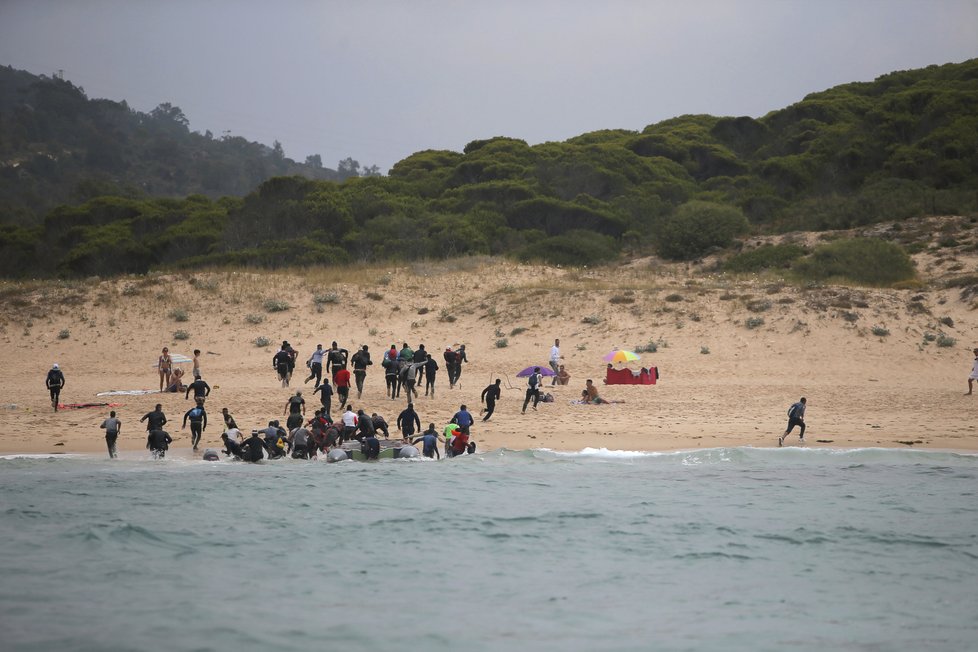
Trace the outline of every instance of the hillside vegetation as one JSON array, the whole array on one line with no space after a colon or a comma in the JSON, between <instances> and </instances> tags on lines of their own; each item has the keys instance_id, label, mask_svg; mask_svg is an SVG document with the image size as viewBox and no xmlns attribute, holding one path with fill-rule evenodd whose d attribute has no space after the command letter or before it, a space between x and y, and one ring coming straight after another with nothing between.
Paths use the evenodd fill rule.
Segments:
<instances>
[{"instance_id":1,"label":"hillside vegetation","mask_svg":"<svg viewBox=\"0 0 978 652\"><path fill-rule=\"evenodd\" d=\"M78 203L107 193L132 197L182 197L197 193L216 198L226 195L245 195L270 177L295 174L322 180L340 180L344 175L322 167L321 157L310 157L304 165L286 158L278 142L271 147L225 133L221 138L189 131L188 120L179 107L164 102L148 114L133 110L124 102L88 98L82 89L63 79L44 77L0 66L0 216L4 223L36 224L46 211L61 203Z\"/></svg>"},{"instance_id":2,"label":"hillside vegetation","mask_svg":"<svg viewBox=\"0 0 978 652\"><path fill-rule=\"evenodd\" d=\"M396 163L387 177L349 178L339 183L292 176L270 179L242 198L211 199L199 194L180 199L101 197L49 211L40 227L5 225L0 233L0 271L6 275L143 273L152 268L228 264L268 267L445 258L471 254L501 255L553 264L584 265L615 261L622 254L658 253L670 259L691 260L736 243L742 235L808 230L846 229L923 215L972 215L978 208L978 60L889 74L869 83L852 83L809 95L800 102L757 119L747 117L681 116L635 131L607 130L534 146L506 136L470 142L462 152L426 150ZM893 261L898 274L859 282L886 284L908 279L906 254L897 243L885 248L863 242L826 251L778 252L774 257L808 275L828 260Z\"/></svg>"}]
</instances>

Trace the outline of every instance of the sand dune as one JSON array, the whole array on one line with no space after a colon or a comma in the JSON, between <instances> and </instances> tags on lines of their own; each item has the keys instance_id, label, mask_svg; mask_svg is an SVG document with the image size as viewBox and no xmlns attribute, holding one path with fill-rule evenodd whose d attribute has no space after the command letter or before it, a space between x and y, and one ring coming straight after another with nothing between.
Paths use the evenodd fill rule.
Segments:
<instances>
[{"instance_id":1,"label":"sand dune","mask_svg":"<svg viewBox=\"0 0 978 652\"><path fill-rule=\"evenodd\" d=\"M117 402L124 425L119 445L123 451L142 451L145 433L137 420L159 401L170 419L176 455L189 455L189 432L178 427L191 402L174 393L97 398L99 391L157 388L154 364L162 346L189 356L194 348L203 350L203 377L214 389L207 404L212 424L204 435L204 445L219 446L221 407L229 407L243 429L258 428L281 415L292 391L302 389L313 407L312 384L280 388L270 364L276 345L287 338L304 360L318 343L336 341L351 351L367 343L374 355L363 398L352 405L383 414L392 425L406 401L386 398L379 356L393 343L425 344L432 353L465 342L469 358L458 388L449 390L444 370L439 373L436 397L415 400L423 422L441 425L464 403L478 411L480 391L495 378L503 378L504 394L491 421L472 428L480 449L511 448L670 450L722 446L776 446L788 406L804 394L809 399L807 446L909 446L970 451L978 449L972 415L978 407L978 396L963 396L976 342L976 321L971 301L938 281L948 263L929 251L917 255L925 286L910 290L802 288L771 278L735 278L707 273L711 261L696 266L666 265L646 258L616 269L568 270L528 266L492 259L466 259L453 264L423 263L395 268L366 267L281 273L219 272L71 282L3 283L2 328L5 372L0 378L0 452L103 452L101 424L109 408L51 411L43 381L47 369L57 361L67 376L64 402ZM545 366L554 337L560 338L571 385L550 389L556 400L520 415L525 383L514 372L532 363ZM655 342L658 350L642 354L642 365L657 365L662 377L658 386L603 386L604 354L616 347L630 348ZM624 401L610 406L573 405L587 377L597 380L604 398ZM975 270L975 258L955 256L956 269ZM288 303L288 310L273 311L269 300ZM262 335L272 343L265 348L253 344Z\"/></svg>"}]
</instances>

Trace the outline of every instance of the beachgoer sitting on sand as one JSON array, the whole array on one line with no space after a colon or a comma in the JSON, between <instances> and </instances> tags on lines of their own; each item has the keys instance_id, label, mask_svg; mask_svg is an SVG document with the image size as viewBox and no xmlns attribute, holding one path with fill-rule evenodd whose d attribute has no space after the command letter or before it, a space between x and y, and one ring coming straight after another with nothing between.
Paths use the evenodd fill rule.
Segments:
<instances>
[{"instance_id":1,"label":"beachgoer sitting on sand","mask_svg":"<svg viewBox=\"0 0 978 652\"><path fill-rule=\"evenodd\" d=\"M562 385L568 385L571 375L566 370L564 364L559 364L559 370L556 377L557 379L557 384Z\"/></svg>"},{"instance_id":2,"label":"beachgoer sitting on sand","mask_svg":"<svg viewBox=\"0 0 978 652\"><path fill-rule=\"evenodd\" d=\"M170 383L165 390L166 392L177 393L182 391L186 391L186 387L182 383L182 378L185 372L180 368L176 368L171 372L170 379Z\"/></svg>"},{"instance_id":3,"label":"beachgoer sitting on sand","mask_svg":"<svg viewBox=\"0 0 978 652\"><path fill-rule=\"evenodd\" d=\"M599 397L597 388L589 378L586 382L586 386L585 391L591 404L603 404L609 402Z\"/></svg>"}]
</instances>

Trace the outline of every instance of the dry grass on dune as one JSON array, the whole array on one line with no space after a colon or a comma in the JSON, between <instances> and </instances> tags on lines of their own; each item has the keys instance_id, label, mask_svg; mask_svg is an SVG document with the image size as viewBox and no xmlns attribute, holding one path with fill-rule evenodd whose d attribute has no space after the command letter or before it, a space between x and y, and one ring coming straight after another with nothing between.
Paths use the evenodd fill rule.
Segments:
<instances>
[{"instance_id":1,"label":"dry grass on dune","mask_svg":"<svg viewBox=\"0 0 978 652\"><path fill-rule=\"evenodd\" d=\"M965 243L950 251L936 244L943 232L931 225L932 242L915 254L922 279L918 287L899 290L801 285L775 275L743 276L717 273L714 261L676 265L647 258L595 269L548 268L483 257L392 266L358 266L261 272L239 269L122 278L0 283L0 332L7 373L0 376L1 401L18 407L0 411L0 451L99 450L98 409L49 414L42 375L54 360L62 364L68 377L65 400L83 402L108 389L154 388L158 381L151 366L163 345L182 353L203 349L205 378L216 387L211 404L231 406L240 422L256 426L279 414L289 391L276 386L269 364L277 343L287 338L305 357L316 345L334 340L351 350L367 343L378 358L391 343L426 343L432 353L464 341L470 354L461 389L447 390L443 371L436 397L418 399L424 421L448 419L461 402L478 406L480 389L494 377L506 377L504 398L491 422L475 429L481 447L582 449L587 446L650 450L722 445L771 445L783 424L783 407L803 393L809 396L812 437L840 446L905 445L978 449L968 418L971 397L962 397L976 336L974 277L978 278L978 254L959 228L955 236ZM657 364L664 378L657 387L603 387L602 394L625 402L608 406L571 406L586 378L603 379L602 355L615 347L640 349L644 365ZM573 375L570 387L553 389L557 401L521 417L522 383L512 375L527 364L545 364L554 337L560 337L564 361ZM122 446L138 449L142 441L134 422L159 399L174 418L185 409L183 396L157 395L126 400L121 415L130 425ZM385 398L379 364L370 371L362 405L394 419L402 403Z\"/></svg>"}]
</instances>

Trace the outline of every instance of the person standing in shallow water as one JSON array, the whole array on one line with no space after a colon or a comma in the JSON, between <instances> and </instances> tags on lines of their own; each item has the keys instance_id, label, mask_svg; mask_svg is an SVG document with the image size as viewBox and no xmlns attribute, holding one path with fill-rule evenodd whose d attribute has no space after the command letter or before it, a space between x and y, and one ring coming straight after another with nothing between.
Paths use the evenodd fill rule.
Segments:
<instances>
[{"instance_id":1,"label":"person standing in shallow water","mask_svg":"<svg viewBox=\"0 0 978 652\"><path fill-rule=\"evenodd\" d=\"M116 444L118 436L121 432L121 428L122 422L116 416L116 411L110 411L109 418L104 420L100 427L101 429L105 430L105 438L110 459L117 458Z\"/></svg>"}]
</instances>

